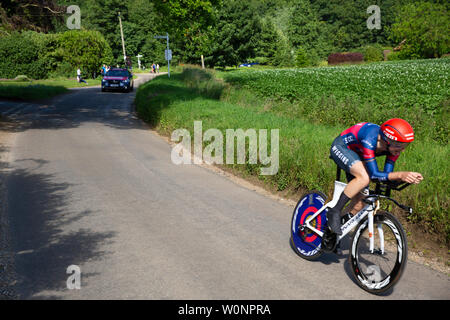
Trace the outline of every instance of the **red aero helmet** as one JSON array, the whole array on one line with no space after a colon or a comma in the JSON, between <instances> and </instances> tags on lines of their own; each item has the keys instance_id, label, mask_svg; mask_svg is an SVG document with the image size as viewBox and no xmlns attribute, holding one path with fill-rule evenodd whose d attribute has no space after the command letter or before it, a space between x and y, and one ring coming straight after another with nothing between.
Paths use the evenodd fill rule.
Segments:
<instances>
[{"instance_id":1,"label":"red aero helmet","mask_svg":"<svg viewBox=\"0 0 450 320\"><path fill-rule=\"evenodd\" d=\"M403 142L408 143L414 141L414 133L413 129L410 124L406 121L398 118L394 118L386 121L382 124L380 128L385 137L391 140L399 142Z\"/></svg>"}]
</instances>

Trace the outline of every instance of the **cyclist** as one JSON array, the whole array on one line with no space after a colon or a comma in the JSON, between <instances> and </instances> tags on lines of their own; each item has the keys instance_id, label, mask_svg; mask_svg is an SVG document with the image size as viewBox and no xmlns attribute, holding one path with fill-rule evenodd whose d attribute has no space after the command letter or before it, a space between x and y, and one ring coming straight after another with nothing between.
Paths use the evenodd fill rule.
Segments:
<instances>
[{"instance_id":1,"label":"cyclist","mask_svg":"<svg viewBox=\"0 0 450 320\"><path fill-rule=\"evenodd\" d=\"M381 181L392 180L399 180L410 183L417 184L424 179L420 173L403 171L393 172L395 162L401 153L414 139L414 133L412 127L406 120L395 118L385 122L380 126L367 122L359 123L343 131L334 141L331 147L330 152L331 158L335 161L338 166L346 172L348 183L335 206L327 211L328 224L331 230L338 235L342 235L341 226L341 211L351 198L353 198L351 208L353 205L352 213L358 212L363 206L361 199L363 194L357 194L367 187L372 179ZM383 171L379 171L375 157L386 155L386 159Z\"/></svg>"}]
</instances>

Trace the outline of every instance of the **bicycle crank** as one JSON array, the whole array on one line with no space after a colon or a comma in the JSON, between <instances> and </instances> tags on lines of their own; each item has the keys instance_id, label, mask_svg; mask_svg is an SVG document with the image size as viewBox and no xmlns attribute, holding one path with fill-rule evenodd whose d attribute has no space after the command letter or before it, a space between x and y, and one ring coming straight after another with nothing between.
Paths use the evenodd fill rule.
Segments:
<instances>
[{"instance_id":1,"label":"bicycle crank","mask_svg":"<svg viewBox=\"0 0 450 320\"><path fill-rule=\"evenodd\" d=\"M322 238L322 242L321 249L326 252L335 252L337 245L337 235L333 232L331 230L327 229L327 231L326 229Z\"/></svg>"}]
</instances>

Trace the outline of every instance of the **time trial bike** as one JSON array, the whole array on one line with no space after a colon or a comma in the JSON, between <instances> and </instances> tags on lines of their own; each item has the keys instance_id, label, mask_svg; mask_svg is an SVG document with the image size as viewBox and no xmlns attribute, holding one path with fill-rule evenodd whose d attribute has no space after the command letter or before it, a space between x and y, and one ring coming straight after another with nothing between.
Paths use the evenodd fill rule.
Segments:
<instances>
[{"instance_id":1,"label":"time trial bike","mask_svg":"<svg viewBox=\"0 0 450 320\"><path fill-rule=\"evenodd\" d=\"M408 251L406 234L401 224L395 216L388 212L380 210L380 200L385 198L411 214L413 209L399 203L394 199L390 197L391 190L401 191L410 184L402 182L377 182L374 190L366 190L363 200L365 204L363 208L353 216L349 215L342 217L342 235L338 236L328 228L326 213L329 208L334 207L347 184L340 181L340 169L338 167L332 200L326 203L327 197L320 191L309 192L298 201L293 213L291 225L291 247L301 257L307 260L316 260L325 252L335 252L340 241L349 233L354 230L350 243L349 254L349 264L358 285L363 289L374 294L381 294L394 286L400 279L406 266Z\"/></svg>"}]
</instances>

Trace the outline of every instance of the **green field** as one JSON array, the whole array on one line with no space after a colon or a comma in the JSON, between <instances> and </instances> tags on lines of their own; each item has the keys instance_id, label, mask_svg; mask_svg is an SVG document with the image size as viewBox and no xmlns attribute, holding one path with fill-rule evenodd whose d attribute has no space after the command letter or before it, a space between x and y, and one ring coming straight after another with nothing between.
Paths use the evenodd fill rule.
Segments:
<instances>
[{"instance_id":1,"label":"green field","mask_svg":"<svg viewBox=\"0 0 450 320\"><path fill-rule=\"evenodd\" d=\"M444 61L414 61L408 62L425 75L402 76L407 84L397 85L395 90L387 87L382 94L371 88L368 79L371 70L380 70L372 78L383 79L380 69L391 75L383 78L389 78L406 68L407 62L344 67L293 70L237 71L219 74L226 82L215 80L215 73L189 68L168 78L159 77L138 89L136 100L138 114L162 133L170 135L174 129L187 128L193 136L193 124L195 120L203 120L203 131L214 127L225 133L225 129L280 129L279 172L272 176L261 176L258 169L265 166L261 164L230 165L245 176L254 175L273 189L286 191L295 196L308 189L319 189L331 196L336 165L328 158L330 144L336 136L349 125L363 121L371 121L378 123L392 117L402 117L412 122L417 130L417 139L396 162L396 170L420 171L426 180L419 185L410 187L408 191L394 195L402 202L416 208L409 220L420 224L425 229L442 235L442 239L448 243L450 238L449 203L449 164L448 127L441 127L441 135L437 138L432 135L436 129L430 121L441 123L443 117L448 117L448 112L442 109L448 108L448 76L444 74L450 65ZM408 99L403 92L403 99L412 103L406 106L396 102L401 87L411 95ZM428 110L417 111L427 101ZM314 115L309 115L302 107L315 111ZM415 123L419 119L426 119L426 123ZM382 87L385 80L379 80L378 87ZM384 159L379 160L380 167L384 164ZM314 100L317 105L309 105ZM319 101L327 101L322 106Z\"/></svg>"},{"instance_id":2,"label":"green field","mask_svg":"<svg viewBox=\"0 0 450 320\"><path fill-rule=\"evenodd\" d=\"M250 90L263 99L277 101L273 111L294 117L306 118L314 122L337 125L350 125L358 122L367 121L375 123L383 123L387 118L402 117L408 120L413 126L419 139L426 137L447 145L449 135L450 73L450 59L423 60L376 63L362 65L314 68L275 70L226 72L222 77L233 86ZM288 101L290 104L279 103Z\"/></svg>"}]
</instances>

